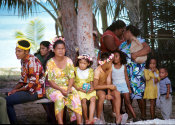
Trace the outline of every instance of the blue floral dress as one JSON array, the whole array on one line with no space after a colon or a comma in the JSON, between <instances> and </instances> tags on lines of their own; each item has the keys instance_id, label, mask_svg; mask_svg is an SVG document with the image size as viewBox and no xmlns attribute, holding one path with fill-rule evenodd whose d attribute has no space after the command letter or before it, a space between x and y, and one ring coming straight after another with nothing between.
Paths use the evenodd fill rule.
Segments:
<instances>
[{"instance_id":1,"label":"blue floral dress","mask_svg":"<svg viewBox=\"0 0 175 125\"><path fill-rule=\"evenodd\" d=\"M120 46L119 49L124 52L127 56L127 72L129 77L132 94L131 95L131 99L142 99L144 94L145 86L145 80L144 75L145 63L140 64L135 62L131 59L131 55L130 50L131 44L127 44L127 41L123 42ZM142 40L138 40L142 43L144 42L143 39Z\"/></svg>"}]
</instances>

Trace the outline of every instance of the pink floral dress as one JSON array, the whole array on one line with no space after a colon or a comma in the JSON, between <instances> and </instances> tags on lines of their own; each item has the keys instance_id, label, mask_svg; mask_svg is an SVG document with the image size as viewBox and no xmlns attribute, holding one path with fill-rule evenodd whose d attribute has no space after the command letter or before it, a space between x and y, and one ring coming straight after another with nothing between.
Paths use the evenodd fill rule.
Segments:
<instances>
[{"instance_id":1,"label":"pink floral dress","mask_svg":"<svg viewBox=\"0 0 175 125\"><path fill-rule=\"evenodd\" d=\"M72 112L75 112L81 115L82 115L82 111L81 102L78 94L75 88L73 86L72 88L72 92L68 94L68 96L67 97L63 96L61 92L60 91L55 89L51 87L50 87L46 90L46 94L47 98L53 101L55 106L55 115L57 115L60 111L64 109L65 105L66 105L69 110L70 115L71 117L71 121L75 120L76 118L75 114ZM69 58L67 58L66 67L63 69L58 68L56 64L52 58L48 61L48 62L46 66L46 76L48 73L48 81L53 81L61 88L65 90L67 90L68 86L68 83L69 79L74 78L74 67L71 59Z\"/></svg>"}]
</instances>

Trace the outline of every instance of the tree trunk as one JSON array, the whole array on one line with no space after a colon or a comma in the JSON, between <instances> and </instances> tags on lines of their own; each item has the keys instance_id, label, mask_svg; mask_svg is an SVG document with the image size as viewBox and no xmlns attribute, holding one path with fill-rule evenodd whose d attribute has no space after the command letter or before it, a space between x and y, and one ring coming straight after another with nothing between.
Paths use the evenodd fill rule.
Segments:
<instances>
[{"instance_id":1,"label":"tree trunk","mask_svg":"<svg viewBox=\"0 0 175 125\"><path fill-rule=\"evenodd\" d=\"M153 33L154 26L153 21L153 17L152 10L153 12L152 7L153 4L151 0L149 0L150 9L149 13L149 17L151 26L150 28L152 29L150 29L151 33L151 38L154 38L155 36L154 31ZM151 39L151 45L152 49L151 47L152 51L153 56L154 54L154 43L155 39Z\"/></svg>"},{"instance_id":2,"label":"tree trunk","mask_svg":"<svg viewBox=\"0 0 175 125\"><path fill-rule=\"evenodd\" d=\"M77 28L77 38L78 42L79 52L80 56L82 54L89 54L93 59L93 67L94 69L97 65L97 61L96 61L97 59L95 55L93 39L92 30L93 32L93 20L92 9L91 7L92 1L86 0L78 0L78 14L77 25L78 23Z\"/></svg>"},{"instance_id":3,"label":"tree trunk","mask_svg":"<svg viewBox=\"0 0 175 125\"><path fill-rule=\"evenodd\" d=\"M63 35L65 39L66 47L66 55L72 59L75 65L75 61L76 53L75 49L77 46L77 14L76 16L74 1L72 0L61 0L59 1L61 4L60 3L61 7L61 11L62 21L63 31Z\"/></svg>"}]
</instances>

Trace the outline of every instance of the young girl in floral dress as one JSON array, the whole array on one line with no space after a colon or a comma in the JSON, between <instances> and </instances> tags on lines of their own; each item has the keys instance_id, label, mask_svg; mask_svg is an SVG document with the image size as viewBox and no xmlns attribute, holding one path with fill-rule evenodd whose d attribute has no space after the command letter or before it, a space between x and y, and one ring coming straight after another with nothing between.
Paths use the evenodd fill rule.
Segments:
<instances>
[{"instance_id":1,"label":"young girl in floral dress","mask_svg":"<svg viewBox=\"0 0 175 125\"><path fill-rule=\"evenodd\" d=\"M75 83L74 85L75 87L78 91L81 101L83 112L83 116L86 124L92 124L93 122L93 118L95 110L96 95L96 91L94 90L93 83L93 75L94 77L93 69L89 67L91 66L93 62L92 63L92 58L90 58L90 56L86 54L82 54L84 55L78 56L77 67L75 69ZM90 100L89 111L89 117L88 119L87 108L88 110L87 104L87 100Z\"/></svg>"},{"instance_id":2,"label":"young girl in floral dress","mask_svg":"<svg viewBox=\"0 0 175 125\"><path fill-rule=\"evenodd\" d=\"M56 40L53 45L53 50L54 54L52 58L49 60L48 61L46 67L46 75L48 75L48 80L50 84L50 87L46 90L46 94L47 98L48 98L54 102L55 108L55 113L58 124L63 124L63 115L64 107L67 106L67 108L74 112L76 114L71 113L71 121L77 119L77 124L81 124L82 122L81 118L82 116L82 110L81 103L77 90L73 87L72 87L74 79L74 68L73 63L71 59L65 56L65 44L62 38L60 38Z\"/></svg>"}]
</instances>

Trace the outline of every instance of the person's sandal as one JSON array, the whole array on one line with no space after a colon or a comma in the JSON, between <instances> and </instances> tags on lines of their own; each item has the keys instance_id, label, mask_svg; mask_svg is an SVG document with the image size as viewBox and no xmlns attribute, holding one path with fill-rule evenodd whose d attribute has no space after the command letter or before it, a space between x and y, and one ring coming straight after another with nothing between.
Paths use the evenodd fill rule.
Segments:
<instances>
[{"instance_id":1,"label":"person's sandal","mask_svg":"<svg viewBox=\"0 0 175 125\"><path fill-rule=\"evenodd\" d=\"M126 124L128 118L128 114L126 113L121 115L123 116L122 117L121 124Z\"/></svg>"}]
</instances>

